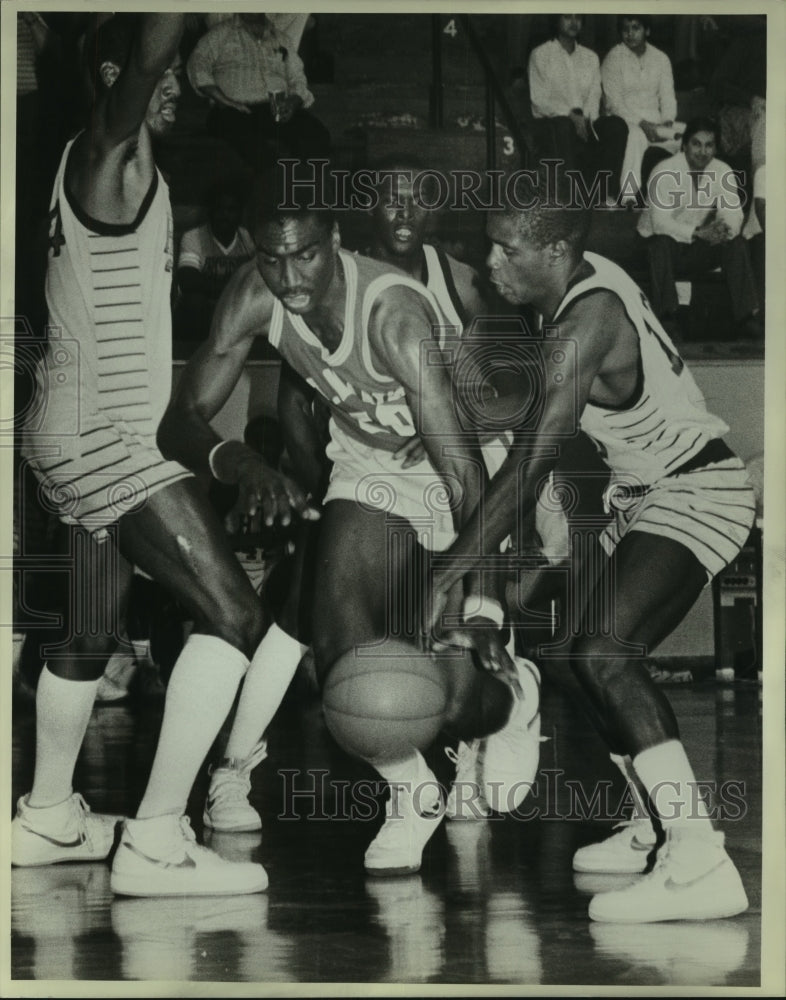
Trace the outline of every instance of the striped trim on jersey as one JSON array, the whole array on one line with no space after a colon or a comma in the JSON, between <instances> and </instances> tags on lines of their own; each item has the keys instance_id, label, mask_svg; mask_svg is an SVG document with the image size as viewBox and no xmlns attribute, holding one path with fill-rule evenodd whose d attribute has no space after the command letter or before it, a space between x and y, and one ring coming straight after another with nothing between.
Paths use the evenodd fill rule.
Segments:
<instances>
[{"instance_id":1,"label":"striped trim on jersey","mask_svg":"<svg viewBox=\"0 0 786 1000\"><path fill-rule=\"evenodd\" d=\"M710 580L734 559L748 538L755 517L755 498L744 463L736 456L722 461L666 477L646 489L635 487L628 489L620 481L609 485L606 497L608 507L615 517L599 537L605 552L610 555L628 531L640 531L672 539L689 549L705 569Z\"/></svg>"}]
</instances>

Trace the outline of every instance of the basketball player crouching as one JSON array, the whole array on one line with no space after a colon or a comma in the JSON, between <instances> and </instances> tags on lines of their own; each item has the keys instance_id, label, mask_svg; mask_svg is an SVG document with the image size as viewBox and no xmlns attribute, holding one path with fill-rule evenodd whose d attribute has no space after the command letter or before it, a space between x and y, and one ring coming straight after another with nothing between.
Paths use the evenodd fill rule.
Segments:
<instances>
[{"instance_id":1,"label":"basketball player crouching","mask_svg":"<svg viewBox=\"0 0 786 1000\"><path fill-rule=\"evenodd\" d=\"M418 158L398 152L373 165L376 200L370 211L371 239L367 255L402 272L424 285L432 294L447 325L442 337L443 347L448 339L452 357L456 358L455 344L474 318L489 315L477 271L442 251L427 239L435 214L422 206L434 202L434 192L426 187L421 202L416 176L426 168ZM509 784L496 789L486 784L487 795L483 793L482 771L499 774L493 762L499 739L463 741L444 749L457 768L446 803L446 819L478 819L488 816L492 810L508 811L520 802L536 774L538 762L539 710L539 676L534 664L520 662L527 683L528 725L530 748L527 765L523 759L515 774L521 785L511 798ZM322 413L318 394L285 363L279 385L279 416L287 444L287 450L299 480L315 497L322 498L325 492L325 437L313 412ZM548 559L557 563L567 551L568 526L564 514L538 504L535 515L536 529ZM492 476L506 456L509 436L486 433L481 437L481 449L488 473ZM426 452L421 438L415 434L393 457L401 461L401 472L420 462ZM461 367L463 374L494 348L494 340L474 338L464 355ZM311 642L302 630L302 601L294 615L290 596L282 614L285 629L293 629L293 620L299 623L301 640ZM300 593L309 590L308 574L313 568L303 569L303 551L298 553L293 573ZM318 522L305 527L304 548L314 549L313 539L322 526ZM290 640L293 673L302 653L295 640ZM500 620L502 606L486 603L486 607Z\"/></svg>"},{"instance_id":2,"label":"basketball player crouching","mask_svg":"<svg viewBox=\"0 0 786 1000\"><path fill-rule=\"evenodd\" d=\"M558 351L544 352L544 413L535 434L517 433L510 456L490 484L484 500L483 551L492 553L534 500L536 487L554 464L552 443L573 433L575 422L593 439L612 472L608 498L614 518L600 538L609 560L582 598L585 608L567 657L591 715L642 803L646 797L665 836L653 870L631 887L594 896L588 913L594 920L634 922L723 917L743 911L748 905L741 879L696 792L696 783L670 703L648 675L640 650L650 653L681 621L709 581L733 559L748 537L754 514L754 497L744 465L720 439L729 428L707 411L701 393L639 288L619 267L599 255L584 252L589 224L588 213L553 205L544 189L534 189L524 199L534 207L489 214L487 230L492 245L488 260L492 281L509 302L533 304L545 323L558 326L558 337L577 342L577 362L572 372L557 363ZM581 848L573 858L578 871L643 872L657 834L647 813L604 842ZM466 558L481 550L476 515L463 527L448 553L465 559L434 577L436 600L466 571ZM594 625L612 612L613 628L604 634Z\"/></svg>"},{"instance_id":3,"label":"basketball player crouching","mask_svg":"<svg viewBox=\"0 0 786 1000\"><path fill-rule=\"evenodd\" d=\"M282 212L277 207L285 195L270 185L260 193L254 232L258 258L238 271L219 302L211 334L189 363L158 434L165 452L194 468L211 468L216 477L252 491L261 471L257 457L238 442L222 442L208 424L235 385L256 336L266 335L288 363L323 395L332 413L329 456L334 462L318 545L312 629L317 674L323 683L335 663L351 649L405 633L414 644L418 624L403 622L422 573L424 554L410 521L428 525L429 545L444 548L474 507L485 471L478 449L462 435L452 408L449 376L442 362L422 363L423 343L433 344L433 327L445 325L434 300L422 285L374 261L342 252L337 228L329 214L298 207ZM469 656L451 656L433 667L445 673L447 689L443 726L465 740L499 731L508 752L501 766L508 782L528 757L519 680L493 626L472 639L485 670L476 670ZM397 793L390 801L385 824L365 855L366 870L382 874L418 870L424 845L435 830L443 811L436 781L415 747L403 760L398 754L366 757ZM415 432L413 413L417 414L428 455L404 473L393 455ZM445 482L456 500L451 509L436 513L428 506L433 486ZM447 456L437 443L446 432L456 444ZM355 742L346 742L349 752L361 753ZM423 797L423 788L432 787L432 802ZM461 589L452 596L460 609ZM367 729L373 743L373 718Z\"/></svg>"}]
</instances>

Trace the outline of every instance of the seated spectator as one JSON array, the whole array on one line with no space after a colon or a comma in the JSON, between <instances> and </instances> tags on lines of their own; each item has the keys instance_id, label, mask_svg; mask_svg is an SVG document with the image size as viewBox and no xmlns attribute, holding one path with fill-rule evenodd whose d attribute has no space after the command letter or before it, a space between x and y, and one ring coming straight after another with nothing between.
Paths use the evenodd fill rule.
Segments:
<instances>
[{"instance_id":1,"label":"seated spectator","mask_svg":"<svg viewBox=\"0 0 786 1000\"><path fill-rule=\"evenodd\" d=\"M198 42L188 61L187 72L194 90L214 103L207 122L209 131L223 138L255 169L265 168L284 154L304 158L330 155L330 137L324 125L307 110L315 101L308 87L301 59L266 14L236 14L212 27Z\"/></svg>"},{"instance_id":2,"label":"seated spectator","mask_svg":"<svg viewBox=\"0 0 786 1000\"><path fill-rule=\"evenodd\" d=\"M761 336L763 332L758 318L759 303L746 242L742 235L743 213L735 176L727 164L715 158L718 141L718 125L709 118L696 118L687 125L681 152L663 161L655 167L648 183L646 208L639 220L638 231L646 241L651 277L651 299L654 310L670 333L676 329L678 302L675 279L689 280L720 266L730 293L734 318L742 337Z\"/></svg>"},{"instance_id":3,"label":"seated spectator","mask_svg":"<svg viewBox=\"0 0 786 1000\"><path fill-rule=\"evenodd\" d=\"M556 18L556 37L531 51L528 68L530 98L532 107L534 140L539 156L561 159L567 168L580 170L591 184L599 170L605 170L609 178L608 195L617 196L627 132L624 121L614 116L599 118L601 91L600 63L596 54L576 41L582 27L582 15L568 14Z\"/></svg>"},{"instance_id":4,"label":"seated spectator","mask_svg":"<svg viewBox=\"0 0 786 1000\"><path fill-rule=\"evenodd\" d=\"M176 277L180 295L174 312L174 336L179 339L202 340L208 335L215 305L228 280L239 266L253 256L254 249L250 234L240 225L242 210L242 200L236 186L228 182L221 182L211 188L206 199L207 221L200 226L185 232L181 240Z\"/></svg>"},{"instance_id":5,"label":"seated spectator","mask_svg":"<svg viewBox=\"0 0 786 1000\"><path fill-rule=\"evenodd\" d=\"M634 193L645 189L649 173L658 161L679 151L681 134L685 126L676 122L677 106L671 63L668 56L648 42L651 18L646 15L621 15L618 19L618 28L622 41L610 50L603 62L601 70L605 113L622 117L628 126L628 136L622 170L623 188Z\"/></svg>"},{"instance_id":6,"label":"seated spectator","mask_svg":"<svg viewBox=\"0 0 786 1000\"><path fill-rule=\"evenodd\" d=\"M715 105L720 126L720 149L732 165L755 172L765 159L765 133L767 70L767 20L764 14L736 19L736 32L717 65L710 81L709 93Z\"/></svg>"}]
</instances>

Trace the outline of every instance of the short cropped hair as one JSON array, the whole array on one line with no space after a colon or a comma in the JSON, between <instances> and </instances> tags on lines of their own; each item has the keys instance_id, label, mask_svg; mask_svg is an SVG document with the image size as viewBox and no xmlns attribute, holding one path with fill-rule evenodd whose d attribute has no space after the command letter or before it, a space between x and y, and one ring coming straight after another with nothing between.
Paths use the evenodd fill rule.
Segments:
<instances>
[{"instance_id":1,"label":"short cropped hair","mask_svg":"<svg viewBox=\"0 0 786 1000\"><path fill-rule=\"evenodd\" d=\"M400 153L390 153L372 163L369 168L373 173L379 173L399 168L403 170L410 171L414 174L421 172L427 169L424 161L418 155L406 152Z\"/></svg>"},{"instance_id":2,"label":"short cropped hair","mask_svg":"<svg viewBox=\"0 0 786 1000\"><path fill-rule=\"evenodd\" d=\"M312 214L327 231L331 231L336 221L334 210L333 179L331 172L327 166L321 169L315 161L300 161L294 165L287 166L279 162L271 169L260 175L255 182L251 199L252 222L255 228L271 222L280 222L287 218L298 218Z\"/></svg>"},{"instance_id":3,"label":"short cropped hair","mask_svg":"<svg viewBox=\"0 0 786 1000\"><path fill-rule=\"evenodd\" d=\"M691 137L701 131L711 132L714 137L716 146L720 146L720 130L719 123L713 118L706 116L697 116L688 122L684 131L682 141L683 150Z\"/></svg>"},{"instance_id":4,"label":"short cropped hair","mask_svg":"<svg viewBox=\"0 0 786 1000\"><path fill-rule=\"evenodd\" d=\"M617 24L618 32L622 32L624 21L636 21L640 23L645 30L650 31L652 23L651 15L635 13L625 13L617 16Z\"/></svg>"},{"instance_id":5,"label":"short cropped hair","mask_svg":"<svg viewBox=\"0 0 786 1000\"><path fill-rule=\"evenodd\" d=\"M560 21L561 17L566 16L568 12L563 11L559 14L552 14L548 15L548 27L550 37L557 37L560 29ZM585 15L582 13L578 13L577 16L581 19L582 29L583 30L585 23Z\"/></svg>"},{"instance_id":6,"label":"short cropped hair","mask_svg":"<svg viewBox=\"0 0 786 1000\"><path fill-rule=\"evenodd\" d=\"M591 223L591 214L588 208L573 199L571 185L562 177L558 178L556 188L547 186L545 178L541 173L534 176L523 176L518 179L515 187L517 200L521 206L509 204L505 210L508 215L515 218L519 232L541 249L563 240L568 246L574 258L579 258L585 250Z\"/></svg>"}]
</instances>

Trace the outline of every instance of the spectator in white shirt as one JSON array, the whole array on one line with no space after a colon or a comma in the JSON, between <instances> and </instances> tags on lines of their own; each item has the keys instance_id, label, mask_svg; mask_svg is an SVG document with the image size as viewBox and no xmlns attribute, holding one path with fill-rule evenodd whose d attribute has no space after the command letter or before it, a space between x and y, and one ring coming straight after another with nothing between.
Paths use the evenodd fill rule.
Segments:
<instances>
[{"instance_id":1,"label":"spectator in white shirt","mask_svg":"<svg viewBox=\"0 0 786 1000\"><path fill-rule=\"evenodd\" d=\"M177 339L202 340L207 337L216 303L228 281L241 264L251 259L254 254L254 247L249 233L240 225L243 203L238 187L227 180L213 186L208 193L206 204L208 217L205 223L184 233L180 245L176 275L179 296L174 315L174 335Z\"/></svg>"},{"instance_id":2,"label":"spectator in white shirt","mask_svg":"<svg viewBox=\"0 0 786 1000\"><path fill-rule=\"evenodd\" d=\"M556 37L533 50L529 58L528 73L531 105L533 117L532 130L539 157L561 159L570 170L578 168L591 184L599 170L605 170L609 180L608 193L613 197L618 193L620 173L627 132L624 122L616 117L599 118L601 91L600 65L596 53L576 42L582 28L582 15L564 13L556 18Z\"/></svg>"},{"instance_id":3,"label":"spectator in white shirt","mask_svg":"<svg viewBox=\"0 0 786 1000\"><path fill-rule=\"evenodd\" d=\"M601 70L605 113L623 118L628 127L628 138L622 170L623 185L634 197L638 190L646 188L647 177L658 161L679 151L681 134L684 126L676 122L677 106L671 62L668 56L648 42L651 18L646 15L621 15L618 19L618 28L622 41L611 49L604 60Z\"/></svg>"},{"instance_id":4,"label":"spectator in white shirt","mask_svg":"<svg viewBox=\"0 0 786 1000\"><path fill-rule=\"evenodd\" d=\"M187 68L189 79L195 90L214 104L207 122L209 131L222 137L237 150L247 163L257 169L268 165L284 154L302 158L326 156L330 153L330 136L324 125L307 110L315 101L308 87L302 61L266 14L236 14L212 27L198 42L188 61Z\"/></svg>"},{"instance_id":5,"label":"spectator in white shirt","mask_svg":"<svg viewBox=\"0 0 786 1000\"><path fill-rule=\"evenodd\" d=\"M741 336L758 337L764 334L759 319L759 302L746 241L742 235L743 214L736 176L727 164L714 157L719 140L717 123L707 118L695 118L686 127L682 151L658 164L650 175L647 191L647 207L639 219L638 230L646 242L650 269L652 306L670 333L676 329L679 303L674 279L689 280L720 266L729 290L734 318Z\"/></svg>"}]
</instances>

